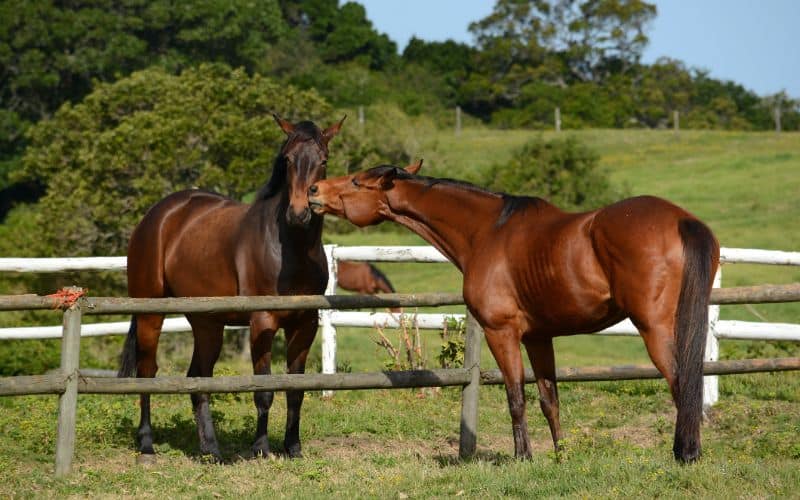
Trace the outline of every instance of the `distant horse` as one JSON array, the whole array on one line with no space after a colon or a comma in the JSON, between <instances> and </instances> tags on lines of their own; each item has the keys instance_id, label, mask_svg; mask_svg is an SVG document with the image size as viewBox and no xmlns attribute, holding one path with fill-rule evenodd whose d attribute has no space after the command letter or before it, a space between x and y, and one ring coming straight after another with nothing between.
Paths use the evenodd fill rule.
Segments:
<instances>
[{"instance_id":1,"label":"distant horse","mask_svg":"<svg viewBox=\"0 0 800 500\"><path fill-rule=\"evenodd\" d=\"M463 182L415 176L422 162L405 168L379 166L363 172L316 183L309 188L309 204L317 214L331 213L362 227L390 220L410 228L437 248L463 272L463 294L466 305L483 328L489 346L505 381L517 457L531 457L524 402L524 373L519 344L524 343L537 381L541 408L548 422L556 451L562 438L552 338L559 336L596 332L628 317L639 330L651 359L668 382L678 412L673 449L676 459L686 462L695 461L701 454L702 381L709 298L719 258L719 244L709 228L686 211L665 200L649 196L629 198L597 210L570 214L539 198L493 193Z\"/></svg>"},{"instance_id":2,"label":"distant horse","mask_svg":"<svg viewBox=\"0 0 800 500\"><path fill-rule=\"evenodd\" d=\"M276 116L275 120L288 137L278 152L269 181L261 188L252 204L243 204L214 193L196 190L188 190L169 195L152 207L132 233L128 251L128 288L130 297L241 296L323 294L327 283L327 264L321 240L322 218L311 213L306 198L307 188L325 177L329 141L339 132L343 120L323 131L309 121L292 124ZM318 326L318 312L314 310L238 313L186 314L194 335L194 350L187 377L211 377L221 349L224 325L249 325L251 353L254 374L269 374L271 370L271 347L277 330L283 327L286 338L288 373L303 373L307 356ZM156 352L164 314L137 314L133 318L122 356L121 376L154 377L157 371ZM208 394L192 394L191 398L198 429L201 453L218 462L221 458L210 411ZM284 446L289 457L301 457L299 423L304 391L287 391L287 416ZM271 391L254 392L257 417L256 435L252 450L255 456L266 456L270 452L267 434L269 412L274 396ZM141 394L141 421L138 429L139 449L144 456L154 454L150 415L150 395Z\"/></svg>"},{"instance_id":3,"label":"distant horse","mask_svg":"<svg viewBox=\"0 0 800 500\"><path fill-rule=\"evenodd\" d=\"M365 262L339 261L338 264L337 282L340 287L347 290L365 294L390 293L394 293L395 289L384 273L372 264Z\"/></svg>"}]
</instances>

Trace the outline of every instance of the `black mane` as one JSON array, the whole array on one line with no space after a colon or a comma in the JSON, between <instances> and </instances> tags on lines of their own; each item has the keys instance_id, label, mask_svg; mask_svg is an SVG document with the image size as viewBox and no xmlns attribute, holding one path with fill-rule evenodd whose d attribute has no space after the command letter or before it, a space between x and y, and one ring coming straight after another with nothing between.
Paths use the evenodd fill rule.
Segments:
<instances>
[{"instance_id":1,"label":"black mane","mask_svg":"<svg viewBox=\"0 0 800 500\"><path fill-rule=\"evenodd\" d=\"M543 206L547 203L544 199L538 197L513 195L502 192L496 192L485 189L468 182L462 180L447 178L436 178L411 174L404 169L396 166L388 165L381 165L368 170L369 175L378 177L383 175L389 171L395 170L395 175L397 179L413 179L423 181L428 189L439 184L452 186L470 191L499 196L503 199L503 207L499 216L496 222L496 227L503 226L515 212L530 207L539 208Z\"/></svg>"}]
</instances>

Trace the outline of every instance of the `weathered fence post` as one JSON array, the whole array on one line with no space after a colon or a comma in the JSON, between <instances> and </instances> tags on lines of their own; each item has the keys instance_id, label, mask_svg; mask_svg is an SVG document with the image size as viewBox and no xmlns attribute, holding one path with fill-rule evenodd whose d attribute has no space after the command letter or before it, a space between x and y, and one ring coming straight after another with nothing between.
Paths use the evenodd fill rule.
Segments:
<instances>
[{"instance_id":1,"label":"weathered fence post","mask_svg":"<svg viewBox=\"0 0 800 500\"><path fill-rule=\"evenodd\" d=\"M331 374L336 373L336 329L332 322L332 310L327 309L320 311L320 320L322 335L322 373L327 374ZM326 295L333 295L336 293L337 279L337 259L333 256L336 245L324 245L328 265L329 275L328 283L325 292ZM321 393L325 397L332 397L333 391L329 390L325 390Z\"/></svg>"},{"instance_id":2,"label":"weathered fence post","mask_svg":"<svg viewBox=\"0 0 800 500\"><path fill-rule=\"evenodd\" d=\"M676 134L678 133L680 128L679 123L679 111L677 110L673 110L673 129Z\"/></svg>"},{"instance_id":3,"label":"weathered fence post","mask_svg":"<svg viewBox=\"0 0 800 500\"><path fill-rule=\"evenodd\" d=\"M719 357L719 343L716 332L720 311L720 305L709 305L708 325L704 361L717 361ZM708 409L718 401L719 397L719 383L718 376L714 375L704 376L703 399L703 405L704 409ZM713 285L714 288L721 288L721 264L715 274Z\"/></svg>"},{"instance_id":4,"label":"weathered fence post","mask_svg":"<svg viewBox=\"0 0 800 500\"><path fill-rule=\"evenodd\" d=\"M561 117L560 108L556 107L554 113L555 129L556 133L561 131Z\"/></svg>"},{"instance_id":5,"label":"weathered fence post","mask_svg":"<svg viewBox=\"0 0 800 500\"><path fill-rule=\"evenodd\" d=\"M56 476L63 476L70 473L74 453L75 441L79 359L81 324L81 307L79 302L74 304L64 311L63 318L63 335L61 353L61 371L66 380L64 393L59 396L59 412L57 428L56 457L55 472ZM80 288L74 288L70 291L80 291Z\"/></svg>"},{"instance_id":6,"label":"weathered fence post","mask_svg":"<svg viewBox=\"0 0 800 500\"><path fill-rule=\"evenodd\" d=\"M460 431L459 454L460 458L467 458L473 456L476 451L477 439L478 407L480 380L480 355L482 336L482 329L471 313L467 310L466 319L465 348L464 357L464 368L470 372L470 382L462 388L462 402Z\"/></svg>"},{"instance_id":7,"label":"weathered fence post","mask_svg":"<svg viewBox=\"0 0 800 500\"><path fill-rule=\"evenodd\" d=\"M455 135L458 136L460 135L462 126L461 111L461 110L460 106L456 106L455 111L455 117L456 115L455 122Z\"/></svg>"}]
</instances>

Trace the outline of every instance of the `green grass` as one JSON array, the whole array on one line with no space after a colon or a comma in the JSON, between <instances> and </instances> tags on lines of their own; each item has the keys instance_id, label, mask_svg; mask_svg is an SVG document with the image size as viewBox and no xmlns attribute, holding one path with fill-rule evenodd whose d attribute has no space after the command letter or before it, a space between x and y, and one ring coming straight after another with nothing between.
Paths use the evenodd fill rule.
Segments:
<instances>
[{"instance_id":1,"label":"green grass","mask_svg":"<svg viewBox=\"0 0 800 500\"><path fill-rule=\"evenodd\" d=\"M465 462L457 460L460 390L427 391L344 391L327 400L308 392L301 426L305 459L243 460L255 431L252 398L248 394L215 396L213 408L223 453L232 462L222 466L204 465L199 458L196 432L188 396L153 396L153 416L159 460L156 466L136 466L134 440L139 416L136 396L80 396L75 474L62 480L52 477L57 397L0 397L0 497L229 497L240 496L314 498L331 497L602 497L795 497L800 479L800 374L794 372L721 377L721 400L703 426L704 459L691 467L677 465L671 458L674 413L664 381L560 383L562 425L567 435L567 451L559 463L552 454L549 432L535 400L535 387L528 386L528 422L535 457L530 462L515 462L504 390L500 387L482 388L477 459ZM693 211L713 228L724 246L800 250L800 134L693 132L588 130L575 133L597 150L614 181L627 183L632 194L646 193L664 196ZM534 132L468 129L457 138L449 131L420 142L429 174L462 177L506 158ZM576 336L555 341L559 366L603 365L648 362L639 338ZM379 264L400 291L460 291L460 275L448 264ZM338 358L355 372L380 370L387 359L369 330L340 328ZM800 281L800 269L731 265L722 272L725 286ZM161 374L185 374L191 342L189 334L164 334L160 356ZM800 355L798 344L726 341L722 343L723 357ZM408 232L371 230L326 237L337 244L425 244ZM772 321L800 322L797 305L772 305L723 309L723 317L758 321L756 313ZM111 367L122 343L117 339L85 339L81 347L97 361ZM281 447L286 399L277 395L270 420L270 439L274 448ZM250 366L232 351L230 340L216 374L250 374ZM439 338L436 332L423 333L428 359L435 359ZM489 369L495 365L484 345L481 366ZM319 367L319 338L311 357L311 369ZM273 371L283 371L278 356Z\"/></svg>"}]
</instances>

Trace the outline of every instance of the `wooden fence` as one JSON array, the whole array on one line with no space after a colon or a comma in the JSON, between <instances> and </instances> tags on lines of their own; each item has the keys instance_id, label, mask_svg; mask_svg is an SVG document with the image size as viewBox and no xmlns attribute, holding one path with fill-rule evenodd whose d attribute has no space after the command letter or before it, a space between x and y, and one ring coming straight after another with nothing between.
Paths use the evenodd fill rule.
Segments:
<instances>
[{"instance_id":1,"label":"wooden fence","mask_svg":"<svg viewBox=\"0 0 800 500\"><path fill-rule=\"evenodd\" d=\"M475 320L468 316L464 368L373 373L262 375L211 378L163 377L149 379L93 377L79 372L79 352L82 315L108 314L213 312L271 310L435 306L464 304L460 294L434 294L389 294L378 296L211 297L150 299L115 298L82 298L63 310L63 324L61 370L53 374L0 378L0 395L60 394L55 473L60 476L70 473L74 450L76 415L78 393L117 394L142 393L248 392L263 390L282 391L462 386L459 455L465 457L474 454L476 447L479 385L503 383L496 370L481 372L479 364L482 333ZM712 292L712 303L725 304L800 301L800 284L716 289ZM559 380L565 381L655 378L660 376L652 366L561 368L557 374ZM704 369L707 374L736 373L800 369L800 358L706 362ZM57 304L53 298L34 295L0 296L0 311L51 309ZM533 373L526 373L526 381L533 381Z\"/></svg>"}]
</instances>

